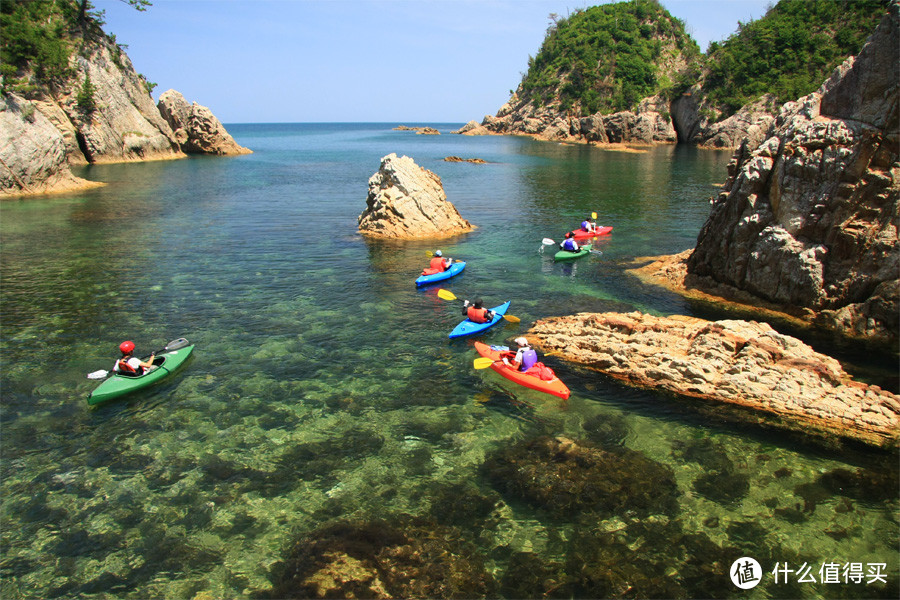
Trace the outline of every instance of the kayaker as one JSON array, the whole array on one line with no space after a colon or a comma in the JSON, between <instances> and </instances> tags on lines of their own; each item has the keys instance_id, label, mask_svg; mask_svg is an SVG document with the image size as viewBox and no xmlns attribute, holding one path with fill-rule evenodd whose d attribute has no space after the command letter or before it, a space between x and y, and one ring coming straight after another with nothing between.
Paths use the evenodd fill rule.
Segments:
<instances>
[{"instance_id":1,"label":"kayaker","mask_svg":"<svg viewBox=\"0 0 900 600\"><path fill-rule=\"evenodd\" d=\"M519 346L511 364L508 357L503 357L504 364L513 367L522 372L528 371L532 367L538 362L538 357L537 353L529 344L526 338L520 337L513 341Z\"/></svg>"},{"instance_id":2,"label":"kayaker","mask_svg":"<svg viewBox=\"0 0 900 600\"><path fill-rule=\"evenodd\" d=\"M448 258L442 258L442 250L436 250L429 264L430 269L432 269L434 273L446 271L452 264L452 259Z\"/></svg>"},{"instance_id":3,"label":"kayaker","mask_svg":"<svg viewBox=\"0 0 900 600\"><path fill-rule=\"evenodd\" d=\"M135 344L131 341L125 341L120 344L119 348L123 356L116 361L113 371L121 375L132 376L139 376L143 374L153 367L153 361L156 354L151 354L148 361L142 361L133 355Z\"/></svg>"},{"instance_id":4,"label":"kayaker","mask_svg":"<svg viewBox=\"0 0 900 600\"><path fill-rule=\"evenodd\" d=\"M473 303L466 299L463 304L462 314L467 316L468 319L476 323L486 323L492 321L496 314L492 311L483 307L483 300L480 298L476 298Z\"/></svg>"},{"instance_id":5,"label":"kayaker","mask_svg":"<svg viewBox=\"0 0 900 600\"><path fill-rule=\"evenodd\" d=\"M595 222L588 220L584 220L581 225L582 230L586 232L591 233L595 232L597 227Z\"/></svg>"},{"instance_id":6,"label":"kayaker","mask_svg":"<svg viewBox=\"0 0 900 600\"><path fill-rule=\"evenodd\" d=\"M565 233L565 238L560 244L560 249L571 252L578 252L579 246L575 240L572 232Z\"/></svg>"}]
</instances>

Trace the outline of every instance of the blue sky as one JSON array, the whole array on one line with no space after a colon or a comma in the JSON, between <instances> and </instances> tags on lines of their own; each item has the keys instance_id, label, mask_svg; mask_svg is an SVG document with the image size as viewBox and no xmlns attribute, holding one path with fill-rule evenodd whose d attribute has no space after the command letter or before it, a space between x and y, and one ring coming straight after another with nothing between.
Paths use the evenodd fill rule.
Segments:
<instances>
[{"instance_id":1,"label":"blue sky","mask_svg":"<svg viewBox=\"0 0 900 600\"><path fill-rule=\"evenodd\" d=\"M600 3L575 0L155 0L146 12L138 12L121 0L92 0L97 9L105 10L106 32L115 34L138 71L155 84L154 99L168 89L177 89L188 100L209 107L223 123L272 122L388 122L407 123L438 122L463 123L496 113L517 86L527 68L528 57L539 52L552 12L564 16L574 10ZM762 17L771 0L661 0L670 13L683 20L703 51L710 42L725 39L736 30L738 23Z\"/></svg>"}]
</instances>

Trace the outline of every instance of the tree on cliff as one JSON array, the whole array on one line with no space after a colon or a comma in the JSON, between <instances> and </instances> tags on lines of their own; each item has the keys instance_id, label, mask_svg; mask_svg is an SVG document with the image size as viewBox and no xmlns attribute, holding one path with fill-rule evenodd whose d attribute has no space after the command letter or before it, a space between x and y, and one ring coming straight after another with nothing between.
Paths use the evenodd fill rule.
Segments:
<instances>
[{"instance_id":1,"label":"tree on cliff","mask_svg":"<svg viewBox=\"0 0 900 600\"><path fill-rule=\"evenodd\" d=\"M561 112L572 112L587 115L598 112L605 113L631 109L642 98L656 94L672 85L671 76L666 70L669 65L699 59L701 55L698 45L686 34L683 22L672 16L655 0L634 0L574 11L567 19L551 15L552 23L538 55L529 59L529 68L520 85L519 98L539 106L558 106Z\"/></svg>"},{"instance_id":2,"label":"tree on cliff","mask_svg":"<svg viewBox=\"0 0 900 600\"><path fill-rule=\"evenodd\" d=\"M722 111L722 116L729 116L745 105L768 93L775 95L779 104L804 96L816 90L835 68L850 55L856 54L886 12L890 0L781 0L759 20L739 24L738 32L722 43L712 42L708 50L708 73L702 88L708 100Z\"/></svg>"}]
</instances>

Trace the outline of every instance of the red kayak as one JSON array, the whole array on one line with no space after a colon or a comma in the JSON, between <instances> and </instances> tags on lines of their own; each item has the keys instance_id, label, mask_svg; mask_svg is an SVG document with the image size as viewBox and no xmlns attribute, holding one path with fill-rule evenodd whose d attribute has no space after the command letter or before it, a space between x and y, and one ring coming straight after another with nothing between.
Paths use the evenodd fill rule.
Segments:
<instances>
[{"instance_id":1,"label":"red kayak","mask_svg":"<svg viewBox=\"0 0 900 600\"><path fill-rule=\"evenodd\" d=\"M592 232L588 232L582 229L577 229L572 232L574 239L578 240L583 239L587 239L593 237L610 234L609 233L613 230L613 226L599 226Z\"/></svg>"},{"instance_id":2,"label":"red kayak","mask_svg":"<svg viewBox=\"0 0 900 600\"><path fill-rule=\"evenodd\" d=\"M503 363L501 359L505 356L511 359L515 356L515 352L499 350L481 342L474 342L475 349L481 356L490 358L495 361L490 367L504 377L516 383L532 389L554 395L563 399L568 399L570 391L564 383L556 377L552 370L542 364L538 363L526 372L521 372Z\"/></svg>"}]
</instances>

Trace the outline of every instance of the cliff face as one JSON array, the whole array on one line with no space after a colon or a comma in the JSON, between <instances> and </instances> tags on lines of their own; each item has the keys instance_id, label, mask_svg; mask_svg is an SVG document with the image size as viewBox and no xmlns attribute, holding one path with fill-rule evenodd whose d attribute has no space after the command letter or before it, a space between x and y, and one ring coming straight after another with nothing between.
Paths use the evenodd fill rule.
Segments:
<instances>
[{"instance_id":1,"label":"cliff face","mask_svg":"<svg viewBox=\"0 0 900 600\"><path fill-rule=\"evenodd\" d=\"M86 50L72 58L70 64L73 74L65 84L36 86L25 95L12 92L0 92L0 196L48 193L102 185L75 177L69 169L70 165L184 158L186 153L239 154L250 152L235 143L207 108L201 125L179 138L154 103L143 78L136 72L127 56L107 38L86 44ZM77 101L87 79L93 88L93 106L88 108ZM202 123L215 123L214 127L203 127Z\"/></svg>"},{"instance_id":2,"label":"cliff face","mask_svg":"<svg viewBox=\"0 0 900 600\"><path fill-rule=\"evenodd\" d=\"M898 106L900 95L900 7L895 3L855 60L849 58L816 93L785 105L758 147L744 141L729 166L729 178L714 204L687 264L688 273L722 282L770 302L812 310L814 321L862 336L896 341L900 317L898 219L900 188Z\"/></svg>"}]
</instances>

